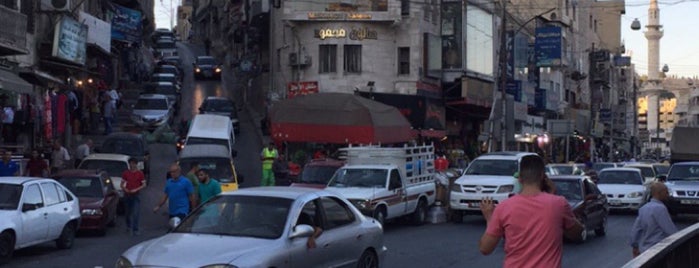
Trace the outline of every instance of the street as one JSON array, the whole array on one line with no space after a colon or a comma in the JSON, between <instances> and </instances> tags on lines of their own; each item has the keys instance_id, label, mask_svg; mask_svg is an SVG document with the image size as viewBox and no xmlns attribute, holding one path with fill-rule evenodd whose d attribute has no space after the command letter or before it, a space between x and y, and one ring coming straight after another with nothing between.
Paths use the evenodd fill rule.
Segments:
<instances>
[{"instance_id":1,"label":"street","mask_svg":"<svg viewBox=\"0 0 699 268\"><path fill-rule=\"evenodd\" d=\"M80 234L71 250L57 250L53 242L16 251L14 257L6 267L112 267L120 254L130 247L142 241L160 236L167 231L167 218L165 209L155 215L151 210L162 196L166 168L177 158L174 144L152 144L150 150L152 159L150 184L141 195L141 221L142 235L133 237L128 235L124 227L123 217L119 218L116 227L110 228L104 237L89 234ZM482 256L478 250L478 241L485 228L485 221L479 216L466 216L463 223L426 224L422 226L414 226L401 223L389 223L385 229L385 243L389 250L384 267L500 267L504 256L501 244L491 256ZM198 113L198 107L206 96L231 96L240 108L241 133L236 138L235 149L239 152L235 161L237 170L245 179L241 187L257 186L261 175L259 153L263 142L257 134L257 130L252 118L242 103L239 85L227 65L224 69L224 81L194 81L192 74L192 61L194 56L203 54L203 48L179 42L179 51L185 74L182 93L182 106L179 117L187 119ZM619 267L630 259L631 249L628 245L628 235L636 215L614 213L609 218L607 236L601 237L591 236L585 244L566 243L564 247L563 267ZM682 218L676 223L681 229L695 222L694 218ZM185 172L189 167L182 167Z\"/></svg>"}]
</instances>

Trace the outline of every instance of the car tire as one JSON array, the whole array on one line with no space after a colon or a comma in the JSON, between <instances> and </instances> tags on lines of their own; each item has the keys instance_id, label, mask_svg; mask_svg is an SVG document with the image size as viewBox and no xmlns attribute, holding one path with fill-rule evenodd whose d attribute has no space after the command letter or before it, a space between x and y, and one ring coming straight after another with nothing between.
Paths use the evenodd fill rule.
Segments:
<instances>
[{"instance_id":1,"label":"car tire","mask_svg":"<svg viewBox=\"0 0 699 268\"><path fill-rule=\"evenodd\" d=\"M9 232L4 232L0 234L0 264L4 264L9 262L14 252L15 242L15 237Z\"/></svg>"},{"instance_id":2,"label":"car tire","mask_svg":"<svg viewBox=\"0 0 699 268\"><path fill-rule=\"evenodd\" d=\"M76 233L76 227L74 222L68 222L64 227L59 238L55 240L56 244L56 246L60 249L68 249L72 247L75 239Z\"/></svg>"},{"instance_id":3,"label":"car tire","mask_svg":"<svg viewBox=\"0 0 699 268\"><path fill-rule=\"evenodd\" d=\"M606 235L607 223L607 216L605 216L602 218L602 222L598 229L595 229L595 235L598 236L604 236Z\"/></svg>"},{"instance_id":4,"label":"car tire","mask_svg":"<svg viewBox=\"0 0 699 268\"><path fill-rule=\"evenodd\" d=\"M383 226L385 224L386 218L386 211L385 207L381 206L382 207L378 207L374 212L372 216L375 219Z\"/></svg>"},{"instance_id":5,"label":"car tire","mask_svg":"<svg viewBox=\"0 0 699 268\"><path fill-rule=\"evenodd\" d=\"M412 215L412 223L415 225L421 225L426 221L427 215L427 205L424 199L420 199Z\"/></svg>"},{"instance_id":6,"label":"car tire","mask_svg":"<svg viewBox=\"0 0 699 268\"><path fill-rule=\"evenodd\" d=\"M358 261L357 268L378 268L379 266L379 262L378 258L372 250L368 249L363 252Z\"/></svg>"}]
</instances>

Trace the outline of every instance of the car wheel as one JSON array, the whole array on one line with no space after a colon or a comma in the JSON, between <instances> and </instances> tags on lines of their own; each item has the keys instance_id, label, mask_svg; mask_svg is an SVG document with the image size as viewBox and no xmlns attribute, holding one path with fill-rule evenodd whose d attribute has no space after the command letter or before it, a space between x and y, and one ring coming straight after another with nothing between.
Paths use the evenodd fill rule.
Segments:
<instances>
[{"instance_id":1,"label":"car wheel","mask_svg":"<svg viewBox=\"0 0 699 268\"><path fill-rule=\"evenodd\" d=\"M8 263L12 256L14 251L15 242L15 238L14 237L11 233L7 232L3 232L0 236L0 264L3 264Z\"/></svg>"},{"instance_id":2,"label":"car wheel","mask_svg":"<svg viewBox=\"0 0 699 268\"><path fill-rule=\"evenodd\" d=\"M420 225L424 223L426 219L427 215L427 207L426 202L422 199L420 199L414 212L413 213L412 218L413 224L418 225Z\"/></svg>"},{"instance_id":3,"label":"car wheel","mask_svg":"<svg viewBox=\"0 0 699 268\"><path fill-rule=\"evenodd\" d=\"M359 259L358 263L357 268L375 268L379 267L378 258L374 252L368 249L362 253L362 254Z\"/></svg>"},{"instance_id":4,"label":"car wheel","mask_svg":"<svg viewBox=\"0 0 699 268\"><path fill-rule=\"evenodd\" d=\"M607 221L607 216L605 216L602 218L602 222L598 229L595 229L595 235L598 236L604 236L606 235Z\"/></svg>"},{"instance_id":5,"label":"car wheel","mask_svg":"<svg viewBox=\"0 0 699 268\"><path fill-rule=\"evenodd\" d=\"M376 209L373 214L373 218L375 219L383 226L385 222L386 218L386 212L384 207L380 207Z\"/></svg>"},{"instance_id":6,"label":"car wheel","mask_svg":"<svg viewBox=\"0 0 699 268\"><path fill-rule=\"evenodd\" d=\"M67 249L72 248L76 233L76 228L74 223L72 222L68 222L64 227L58 239L56 239L56 246L60 249Z\"/></svg>"}]
</instances>

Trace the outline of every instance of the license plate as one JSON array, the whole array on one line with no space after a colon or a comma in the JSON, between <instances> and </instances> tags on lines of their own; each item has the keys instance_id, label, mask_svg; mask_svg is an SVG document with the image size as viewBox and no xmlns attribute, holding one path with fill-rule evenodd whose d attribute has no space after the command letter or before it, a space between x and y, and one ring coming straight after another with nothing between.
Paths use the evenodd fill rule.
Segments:
<instances>
[{"instance_id":1,"label":"license plate","mask_svg":"<svg viewBox=\"0 0 699 268\"><path fill-rule=\"evenodd\" d=\"M469 207L474 208L480 208L480 202L471 202L470 204L469 202Z\"/></svg>"},{"instance_id":2,"label":"license plate","mask_svg":"<svg viewBox=\"0 0 699 268\"><path fill-rule=\"evenodd\" d=\"M683 204L697 205L699 204L699 200L681 200L680 203Z\"/></svg>"},{"instance_id":3,"label":"license plate","mask_svg":"<svg viewBox=\"0 0 699 268\"><path fill-rule=\"evenodd\" d=\"M621 201L619 200L611 200L609 201L610 205L621 205Z\"/></svg>"}]
</instances>

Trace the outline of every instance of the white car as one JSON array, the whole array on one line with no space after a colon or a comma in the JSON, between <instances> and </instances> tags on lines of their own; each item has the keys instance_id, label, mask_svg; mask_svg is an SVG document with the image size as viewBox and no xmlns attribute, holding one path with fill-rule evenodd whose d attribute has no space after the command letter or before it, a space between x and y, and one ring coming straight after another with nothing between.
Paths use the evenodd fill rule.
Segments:
<instances>
[{"instance_id":1,"label":"white car","mask_svg":"<svg viewBox=\"0 0 699 268\"><path fill-rule=\"evenodd\" d=\"M58 249L72 248L77 228L80 224L80 212L78 198L61 184L52 179L25 177L0 177L0 264L9 262L15 250L54 240Z\"/></svg>"},{"instance_id":2,"label":"white car","mask_svg":"<svg viewBox=\"0 0 699 268\"><path fill-rule=\"evenodd\" d=\"M77 169L100 170L105 170L111 178L114 187L121 199L124 193L122 188L121 190L122 173L129 168L128 160L131 156L120 154L116 154L96 153L87 156L79 165Z\"/></svg>"},{"instance_id":3,"label":"white car","mask_svg":"<svg viewBox=\"0 0 699 268\"><path fill-rule=\"evenodd\" d=\"M647 184L651 183L655 181L657 176L654 166L652 164L640 163L633 163L631 164L627 164L623 167L634 168L636 168L640 170L642 175L643 176L645 181L644 183Z\"/></svg>"},{"instance_id":4,"label":"white car","mask_svg":"<svg viewBox=\"0 0 699 268\"><path fill-rule=\"evenodd\" d=\"M597 185L600 190L607 198L609 204L609 208L613 210L632 210L636 211L647 201L649 192L647 187L644 183L644 179L639 169L635 168L606 168L599 172Z\"/></svg>"},{"instance_id":5,"label":"white car","mask_svg":"<svg viewBox=\"0 0 699 268\"><path fill-rule=\"evenodd\" d=\"M167 96L160 94L141 94L133 107L131 119L137 126L144 127L157 127L168 123L173 116L173 111L172 106Z\"/></svg>"},{"instance_id":6,"label":"white car","mask_svg":"<svg viewBox=\"0 0 699 268\"><path fill-rule=\"evenodd\" d=\"M319 267L350 267L369 268L379 267L387 251L383 239L383 229L378 221L364 216L347 200L333 192L303 187L257 187L222 193L197 208L171 232L163 236L137 244L123 253L116 263L115 268L146 267ZM314 232L314 226L324 230L315 240L317 248L307 249L307 241Z\"/></svg>"}]
</instances>

